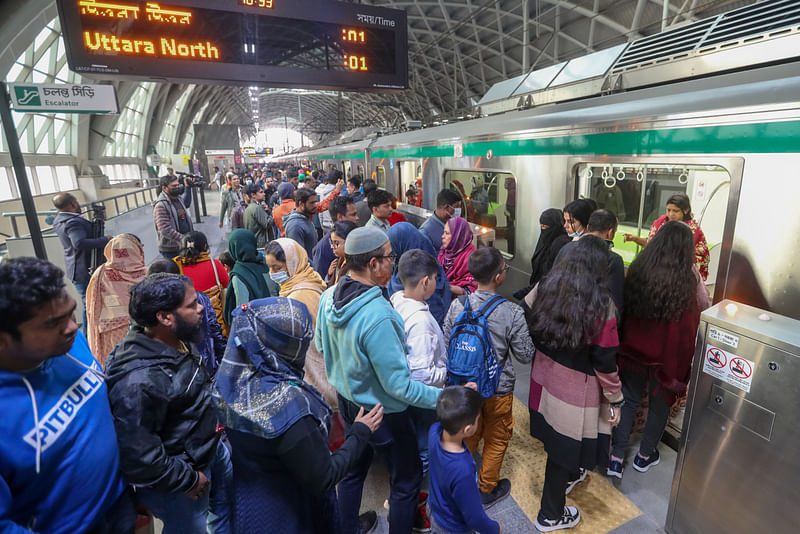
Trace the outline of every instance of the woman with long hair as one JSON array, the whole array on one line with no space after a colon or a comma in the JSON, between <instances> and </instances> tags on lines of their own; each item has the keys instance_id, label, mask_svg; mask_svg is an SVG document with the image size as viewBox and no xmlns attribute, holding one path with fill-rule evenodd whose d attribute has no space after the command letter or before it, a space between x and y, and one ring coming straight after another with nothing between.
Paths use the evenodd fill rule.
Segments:
<instances>
[{"instance_id":1,"label":"woman with long hair","mask_svg":"<svg viewBox=\"0 0 800 534\"><path fill-rule=\"evenodd\" d=\"M329 266L325 281L328 286L335 285L343 275L347 273L346 259L344 249L344 244L347 237L351 231L358 227L356 224L350 221L337 221L333 226L330 239L331 247L335 258Z\"/></svg>"},{"instance_id":2,"label":"woman with long hair","mask_svg":"<svg viewBox=\"0 0 800 534\"><path fill-rule=\"evenodd\" d=\"M94 272L87 287L86 308L88 328L87 333L88 342L93 355L103 367L108 356L112 350L126 335L130 321L128 310L130 288L146 277L146 269L142 244L136 236L129 234L120 234L110 240L105 246L104 253L107 261Z\"/></svg>"},{"instance_id":3,"label":"woman with long hair","mask_svg":"<svg viewBox=\"0 0 800 534\"><path fill-rule=\"evenodd\" d=\"M629 234L624 234L624 241L632 241L644 247L668 221L681 221L690 227L693 237L693 248L696 266L704 281L709 277L709 271L710 255L706 239L698 222L694 219L688 195L684 193L675 193L666 200L666 213L657 218L652 224L647 239Z\"/></svg>"},{"instance_id":4,"label":"woman with long hair","mask_svg":"<svg viewBox=\"0 0 800 534\"><path fill-rule=\"evenodd\" d=\"M468 222L460 217L452 217L446 222L442 237L442 245L438 255L438 261L442 266L449 282L452 296L456 297L474 292L477 288L477 283L468 270L468 258L477 248L472 244L473 234Z\"/></svg>"},{"instance_id":5,"label":"woman with long hair","mask_svg":"<svg viewBox=\"0 0 800 534\"><path fill-rule=\"evenodd\" d=\"M265 252L266 261L272 280L280 286L279 296L289 298L303 303L311 315L313 325L315 327L320 297L327 287L325 283L309 263L307 253L301 245L292 239L286 238L279 238L268 243ZM336 390L328 383L323 355L318 352L312 340L307 353L305 368L305 380L318 389L335 412L338 404Z\"/></svg>"},{"instance_id":6,"label":"woman with long hair","mask_svg":"<svg viewBox=\"0 0 800 534\"><path fill-rule=\"evenodd\" d=\"M399 259L407 250L421 249L436 258L437 254L429 238L410 223L406 222L400 222L391 227L387 233L391 243L392 251ZM449 282L440 264L436 282L436 289L432 296L426 301L432 314L440 326L443 324L452 299ZM389 295L393 294L404 289L398 270L393 275L388 285Z\"/></svg>"},{"instance_id":7,"label":"woman with long hair","mask_svg":"<svg viewBox=\"0 0 800 534\"><path fill-rule=\"evenodd\" d=\"M279 291L279 286L271 280L264 257L257 252L255 235L251 231L244 229L236 229L230 233L228 241L228 250L235 263L229 274L230 278L230 290L226 292L224 315L225 324L231 325L232 313L234 309L253 300L278 295Z\"/></svg>"},{"instance_id":8,"label":"woman with long hair","mask_svg":"<svg viewBox=\"0 0 800 534\"><path fill-rule=\"evenodd\" d=\"M596 466L606 467L608 460L611 426L618 422L622 395L616 360L618 341L615 307L608 288L608 245L598 237L587 235L579 240L533 291L534 295L529 318L529 326L536 352L531 373L529 404L531 420L531 435L543 442L548 455L540 509L535 526L542 532L574 527L581 519L576 507L565 505L565 495Z\"/></svg>"},{"instance_id":9,"label":"woman with long hair","mask_svg":"<svg viewBox=\"0 0 800 534\"><path fill-rule=\"evenodd\" d=\"M355 465L368 445L369 438L381 423L383 410L379 404L368 413L362 408L349 430L343 445L331 455L328 449L331 414L330 408L318 391L304 380L304 360L313 335L312 319L305 305L291 299L274 297L252 301L246 309L238 308L233 312L232 335L237 343L229 343L215 379L214 392L219 420L224 425L232 446L234 502L233 531L239 534L254 534L269 531L291 532L297 534L334 534L341 531L335 486Z\"/></svg>"},{"instance_id":10,"label":"woman with long hair","mask_svg":"<svg viewBox=\"0 0 800 534\"><path fill-rule=\"evenodd\" d=\"M182 236L180 253L173 259L179 268L180 273L188 277L193 281L195 290L203 292L209 297L216 315L218 323L223 326L223 333L227 335L228 330L224 323L224 311L225 291L229 283L229 276L223 265L219 260L211 258L207 238L204 233L197 231L191 231Z\"/></svg>"},{"instance_id":11,"label":"woman with long hair","mask_svg":"<svg viewBox=\"0 0 800 534\"><path fill-rule=\"evenodd\" d=\"M629 267L624 293L625 313L619 355L625 402L620 423L613 433L613 448L608 474L622 478L624 456L628 443L634 417L644 392L649 388L648 414L643 437L632 467L643 473L660 461L657 446L669 418L670 408L677 399L685 393L688 383L701 311L709 306L708 294L696 266L692 231L684 222L670 221L663 225Z\"/></svg>"}]
</instances>

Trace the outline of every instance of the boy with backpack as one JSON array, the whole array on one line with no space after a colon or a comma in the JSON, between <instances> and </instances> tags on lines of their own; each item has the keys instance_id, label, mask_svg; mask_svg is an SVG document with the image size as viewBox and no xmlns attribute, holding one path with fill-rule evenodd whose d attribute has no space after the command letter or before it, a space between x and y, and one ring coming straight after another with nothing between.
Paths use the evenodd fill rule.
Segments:
<instances>
[{"instance_id":1,"label":"boy with backpack","mask_svg":"<svg viewBox=\"0 0 800 534\"><path fill-rule=\"evenodd\" d=\"M437 422L432 425L428 435L431 465L430 499L433 521L437 528L435 532L476 532L480 534L503 534L502 525L486 516L476 482L476 466L473 458L463 441L473 435L478 428L481 410L484 400L476 391L462 386L449 386L440 394L436 408Z\"/></svg>"},{"instance_id":2,"label":"boy with backpack","mask_svg":"<svg viewBox=\"0 0 800 534\"><path fill-rule=\"evenodd\" d=\"M477 282L477 290L470 295L460 297L452 302L443 326L445 342L448 347L448 383L459 384L477 382L478 391L485 400L481 412L481 417L475 434L464 441L473 454L480 441L484 441L479 481L482 503L487 508L507 496L510 491L510 480L498 478L514 424L512 411L515 374L510 355L522 363L531 363L534 351L523 310L520 306L497 295L497 289L504 283L509 266L495 247L477 249L469 258L468 269Z\"/></svg>"}]
</instances>

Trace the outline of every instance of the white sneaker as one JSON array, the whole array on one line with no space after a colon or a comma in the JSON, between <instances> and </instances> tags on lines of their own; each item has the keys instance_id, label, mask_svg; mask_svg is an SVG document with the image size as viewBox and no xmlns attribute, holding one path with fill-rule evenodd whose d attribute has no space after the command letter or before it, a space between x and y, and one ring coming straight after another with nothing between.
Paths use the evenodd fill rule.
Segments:
<instances>
[{"instance_id":1,"label":"white sneaker","mask_svg":"<svg viewBox=\"0 0 800 534\"><path fill-rule=\"evenodd\" d=\"M549 532L562 529L567 529L575 527L580 521L580 514L577 508L573 506L565 506L563 516L556 520L543 519L540 513L535 522L535 526L539 532Z\"/></svg>"},{"instance_id":2,"label":"white sneaker","mask_svg":"<svg viewBox=\"0 0 800 534\"><path fill-rule=\"evenodd\" d=\"M587 471L583 468L579 468L579 474L578 478L569 482L564 495L568 495L574 488L578 484L586 479L587 475Z\"/></svg>"}]
</instances>

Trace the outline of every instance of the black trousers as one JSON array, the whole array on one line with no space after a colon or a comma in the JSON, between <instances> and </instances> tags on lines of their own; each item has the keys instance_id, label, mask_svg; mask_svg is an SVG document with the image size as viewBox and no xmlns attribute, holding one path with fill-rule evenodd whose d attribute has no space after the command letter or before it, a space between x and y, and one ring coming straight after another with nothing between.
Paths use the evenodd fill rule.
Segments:
<instances>
[{"instance_id":1,"label":"black trousers","mask_svg":"<svg viewBox=\"0 0 800 534\"><path fill-rule=\"evenodd\" d=\"M561 518L563 514L566 501L565 491L569 482L575 478L574 473L551 460L548 455L546 467L545 477L539 514L541 518L553 520Z\"/></svg>"}]
</instances>

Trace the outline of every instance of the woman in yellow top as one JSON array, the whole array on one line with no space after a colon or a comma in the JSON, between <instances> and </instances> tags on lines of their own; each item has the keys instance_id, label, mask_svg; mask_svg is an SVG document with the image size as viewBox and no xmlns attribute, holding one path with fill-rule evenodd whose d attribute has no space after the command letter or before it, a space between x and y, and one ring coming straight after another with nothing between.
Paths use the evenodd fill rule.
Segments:
<instances>
[{"instance_id":1,"label":"woman in yellow top","mask_svg":"<svg viewBox=\"0 0 800 534\"><path fill-rule=\"evenodd\" d=\"M316 271L310 265L306 251L298 242L288 238L280 238L269 243L265 250L266 261L272 280L281 286L279 296L302 302L307 307L315 327L320 298L327 286ZM304 380L319 390L333 410L337 411L338 403L335 389L328 383L323 355L318 352L312 340L309 346L304 367L306 375Z\"/></svg>"}]
</instances>

